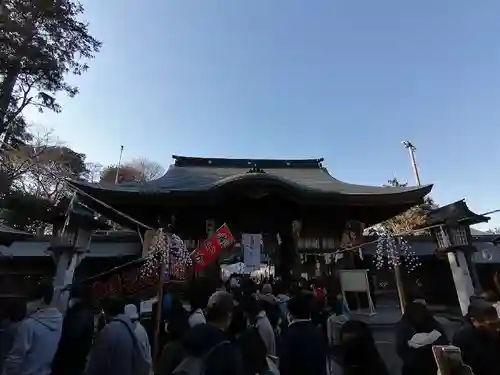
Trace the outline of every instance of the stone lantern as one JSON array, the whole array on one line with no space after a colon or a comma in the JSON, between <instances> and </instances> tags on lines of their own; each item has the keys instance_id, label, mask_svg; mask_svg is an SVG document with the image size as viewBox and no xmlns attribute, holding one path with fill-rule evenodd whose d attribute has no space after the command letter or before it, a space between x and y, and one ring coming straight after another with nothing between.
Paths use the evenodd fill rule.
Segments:
<instances>
[{"instance_id":1,"label":"stone lantern","mask_svg":"<svg viewBox=\"0 0 500 375\"><path fill-rule=\"evenodd\" d=\"M47 250L52 256L56 265L56 274L54 280L54 288L55 290L53 302L61 311L65 311L69 293L63 293L72 282L75 269L85 257L89 250L92 234L95 229L107 229L109 226L101 221L94 218L94 212L77 202L69 203L67 201L60 204L56 209L60 213L53 219L53 230L49 248Z\"/></svg>"},{"instance_id":2,"label":"stone lantern","mask_svg":"<svg viewBox=\"0 0 500 375\"><path fill-rule=\"evenodd\" d=\"M439 208L428 213L426 221L427 226L435 226L430 231L437 245L436 252L439 258L448 259L452 273L460 306L463 314L467 313L470 297L475 294L475 290L481 290L476 270L472 261L472 254L478 250L475 247L472 243L472 238L470 230L470 225L489 221L489 217L479 215L471 211L467 206L464 199Z\"/></svg>"}]
</instances>

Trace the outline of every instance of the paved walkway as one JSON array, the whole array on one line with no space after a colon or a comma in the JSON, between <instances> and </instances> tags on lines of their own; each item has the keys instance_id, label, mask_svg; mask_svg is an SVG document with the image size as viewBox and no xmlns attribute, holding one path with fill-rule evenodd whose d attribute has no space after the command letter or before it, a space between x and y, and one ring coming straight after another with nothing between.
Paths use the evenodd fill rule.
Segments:
<instances>
[{"instance_id":1,"label":"paved walkway","mask_svg":"<svg viewBox=\"0 0 500 375\"><path fill-rule=\"evenodd\" d=\"M367 311L352 311L353 318L361 320L372 326L394 326L401 318L402 314L396 304L392 305L385 305L377 307L375 314L371 314ZM444 312L435 312L436 319L440 321L443 324L459 324L462 320L462 318L455 315Z\"/></svg>"}]
</instances>

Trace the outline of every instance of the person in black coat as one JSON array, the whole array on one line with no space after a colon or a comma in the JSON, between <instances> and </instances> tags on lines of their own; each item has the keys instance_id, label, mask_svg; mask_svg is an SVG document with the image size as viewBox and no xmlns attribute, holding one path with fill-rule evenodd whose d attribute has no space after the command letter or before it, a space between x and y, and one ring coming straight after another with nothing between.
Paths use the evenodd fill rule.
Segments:
<instances>
[{"instance_id":1,"label":"person in black coat","mask_svg":"<svg viewBox=\"0 0 500 375\"><path fill-rule=\"evenodd\" d=\"M279 369L281 375L326 375L327 347L327 342L322 331L311 322L311 313L312 301L310 296L306 294L300 293L289 300L288 306L290 325L283 331L279 354Z\"/></svg>"},{"instance_id":2,"label":"person in black coat","mask_svg":"<svg viewBox=\"0 0 500 375\"><path fill-rule=\"evenodd\" d=\"M420 302L411 302L406 308L405 312L396 327L396 352L403 362L402 375L416 375L437 374L437 367L432 350L432 345L447 345L449 342L442 326L437 322L424 304Z\"/></svg>"},{"instance_id":3,"label":"person in black coat","mask_svg":"<svg viewBox=\"0 0 500 375\"><path fill-rule=\"evenodd\" d=\"M186 333L189 329L188 314L178 299L174 298L172 302L168 321L165 325L166 337L166 343L163 347L160 357L156 364L155 375L170 375L186 356L186 352L184 347L183 340Z\"/></svg>"},{"instance_id":4,"label":"person in black coat","mask_svg":"<svg viewBox=\"0 0 500 375\"><path fill-rule=\"evenodd\" d=\"M474 375L500 375L500 323L496 309L485 301L471 301L468 312L469 323L465 324L453 337L453 344L461 349L463 359L465 364L471 367Z\"/></svg>"},{"instance_id":5,"label":"person in black coat","mask_svg":"<svg viewBox=\"0 0 500 375\"><path fill-rule=\"evenodd\" d=\"M63 321L62 332L57 351L52 364L52 375L78 375L83 374L86 364L86 360L91 348L94 334L94 316L88 304L89 300L88 295L85 289L78 287L74 287L71 293L71 298L69 302L69 306Z\"/></svg>"}]
</instances>

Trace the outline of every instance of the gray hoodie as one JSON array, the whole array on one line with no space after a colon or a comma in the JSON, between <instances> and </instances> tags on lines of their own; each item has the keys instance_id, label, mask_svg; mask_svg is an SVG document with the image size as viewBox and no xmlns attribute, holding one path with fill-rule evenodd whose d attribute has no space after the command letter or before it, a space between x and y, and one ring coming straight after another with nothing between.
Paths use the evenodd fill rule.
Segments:
<instances>
[{"instance_id":1,"label":"gray hoodie","mask_svg":"<svg viewBox=\"0 0 500 375\"><path fill-rule=\"evenodd\" d=\"M11 349L5 360L2 375L47 375L51 373L51 367L53 359L57 350L61 334L63 318L61 313L54 307L48 307L39 310L28 316L19 326Z\"/></svg>"}]
</instances>

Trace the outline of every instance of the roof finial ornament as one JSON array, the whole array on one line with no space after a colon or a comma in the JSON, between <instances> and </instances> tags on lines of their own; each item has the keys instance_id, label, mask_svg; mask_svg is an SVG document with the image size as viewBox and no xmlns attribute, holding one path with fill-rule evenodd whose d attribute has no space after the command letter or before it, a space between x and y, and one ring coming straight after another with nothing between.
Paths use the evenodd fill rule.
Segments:
<instances>
[{"instance_id":1,"label":"roof finial ornament","mask_svg":"<svg viewBox=\"0 0 500 375\"><path fill-rule=\"evenodd\" d=\"M265 171L257 166L257 164L253 164L255 165L246 173L265 173Z\"/></svg>"}]
</instances>

